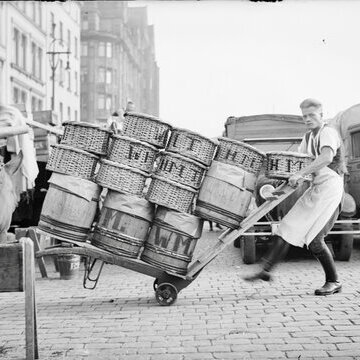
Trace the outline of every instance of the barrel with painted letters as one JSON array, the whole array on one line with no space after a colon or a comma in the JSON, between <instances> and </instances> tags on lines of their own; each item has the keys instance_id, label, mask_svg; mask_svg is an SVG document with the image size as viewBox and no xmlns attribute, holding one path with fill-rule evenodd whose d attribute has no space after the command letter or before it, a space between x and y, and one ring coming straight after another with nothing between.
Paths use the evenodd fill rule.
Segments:
<instances>
[{"instance_id":1,"label":"barrel with painted letters","mask_svg":"<svg viewBox=\"0 0 360 360\"><path fill-rule=\"evenodd\" d=\"M188 265L191 261L196 245L197 241L201 236L203 225L203 221L199 218L193 215L187 213L183 213L168 209L164 207L158 207L149 235L144 244L144 249L141 255L141 260L164 270L182 275L186 274Z\"/></svg>"},{"instance_id":2,"label":"barrel with painted letters","mask_svg":"<svg viewBox=\"0 0 360 360\"><path fill-rule=\"evenodd\" d=\"M146 238L154 216L155 210L155 206L143 198L135 195L116 192L110 190L105 198L103 206L101 210L100 218L95 228L91 243L95 246L115 254L133 258L137 258Z\"/></svg>"},{"instance_id":3,"label":"barrel with painted letters","mask_svg":"<svg viewBox=\"0 0 360 360\"><path fill-rule=\"evenodd\" d=\"M196 201L196 205L194 214L200 217L234 229L239 227L241 221L246 217L251 200L255 187L257 176L253 173L247 171L240 167L216 161L213 161L206 175L202 184Z\"/></svg>"}]
</instances>

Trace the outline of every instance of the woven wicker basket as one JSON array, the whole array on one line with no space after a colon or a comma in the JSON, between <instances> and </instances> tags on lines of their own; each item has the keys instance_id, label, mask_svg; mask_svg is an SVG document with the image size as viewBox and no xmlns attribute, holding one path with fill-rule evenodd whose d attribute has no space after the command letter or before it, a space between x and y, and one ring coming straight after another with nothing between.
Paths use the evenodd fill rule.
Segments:
<instances>
[{"instance_id":1,"label":"woven wicker basket","mask_svg":"<svg viewBox=\"0 0 360 360\"><path fill-rule=\"evenodd\" d=\"M209 166L213 158L218 142L205 137L201 135L191 131L184 129L176 128L172 130L171 134L166 150L175 153L185 156L201 163L207 166Z\"/></svg>"},{"instance_id":2,"label":"woven wicker basket","mask_svg":"<svg viewBox=\"0 0 360 360\"><path fill-rule=\"evenodd\" d=\"M125 165L121 165L117 163L103 159L100 162L100 168L98 173L96 177L96 183L104 187L124 193L132 194L137 195L141 195L143 191L145 184L146 179L149 175L142 171Z\"/></svg>"},{"instance_id":3,"label":"woven wicker basket","mask_svg":"<svg viewBox=\"0 0 360 360\"><path fill-rule=\"evenodd\" d=\"M165 148L171 128L171 125L168 124L153 116L145 114L130 112L124 114L124 118L123 135L131 137L141 141L144 141L148 143L153 145L158 148Z\"/></svg>"},{"instance_id":4,"label":"woven wicker basket","mask_svg":"<svg viewBox=\"0 0 360 360\"><path fill-rule=\"evenodd\" d=\"M313 158L305 154L298 153L294 152L284 151L272 151L266 153L266 167L265 174L268 178L283 179L287 179L293 174L297 172L308 165L313 161ZM311 174L304 177L307 179L311 179Z\"/></svg>"},{"instance_id":5,"label":"woven wicker basket","mask_svg":"<svg viewBox=\"0 0 360 360\"><path fill-rule=\"evenodd\" d=\"M205 173L207 169L207 167L195 161L180 155L169 152L163 152L159 154L159 161L155 171L155 175L177 182L180 184L191 187L197 189L200 187Z\"/></svg>"},{"instance_id":6,"label":"woven wicker basket","mask_svg":"<svg viewBox=\"0 0 360 360\"><path fill-rule=\"evenodd\" d=\"M153 146L135 139L124 136L114 135L111 138L111 143L108 154L108 160L139 169L147 172L151 172L152 170L157 153L157 149Z\"/></svg>"},{"instance_id":7,"label":"woven wicker basket","mask_svg":"<svg viewBox=\"0 0 360 360\"><path fill-rule=\"evenodd\" d=\"M153 175L148 191L146 195L146 199L151 202L177 211L189 213L192 208L192 204L197 191L189 187L185 186L155 175Z\"/></svg>"},{"instance_id":8,"label":"woven wicker basket","mask_svg":"<svg viewBox=\"0 0 360 360\"><path fill-rule=\"evenodd\" d=\"M215 156L215 160L232 165L237 166L251 173L258 174L265 161L266 157L265 154L250 145L246 144L242 142L220 137L222 138L218 138L219 142L219 146L217 152Z\"/></svg>"},{"instance_id":9,"label":"woven wicker basket","mask_svg":"<svg viewBox=\"0 0 360 360\"><path fill-rule=\"evenodd\" d=\"M99 159L97 156L82 150L78 149L66 145L58 144L56 145L52 145L52 150L48 161L46 167L47 170L63 174L79 177L83 179L90 180L94 177L97 164Z\"/></svg>"},{"instance_id":10,"label":"woven wicker basket","mask_svg":"<svg viewBox=\"0 0 360 360\"><path fill-rule=\"evenodd\" d=\"M90 152L100 155L106 155L107 153L109 139L111 132L96 125L88 123L71 121L64 123L64 134L61 140L61 144L72 146Z\"/></svg>"}]
</instances>

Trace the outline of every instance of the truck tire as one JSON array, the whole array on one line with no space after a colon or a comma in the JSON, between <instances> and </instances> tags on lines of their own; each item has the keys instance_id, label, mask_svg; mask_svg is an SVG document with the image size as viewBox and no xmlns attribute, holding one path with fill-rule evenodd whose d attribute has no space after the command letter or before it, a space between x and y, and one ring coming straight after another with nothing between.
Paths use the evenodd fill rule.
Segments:
<instances>
[{"instance_id":1,"label":"truck tire","mask_svg":"<svg viewBox=\"0 0 360 360\"><path fill-rule=\"evenodd\" d=\"M252 235L250 236L241 236L240 239L240 244L241 256L244 263L245 264L254 264L256 261L256 237Z\"/></svg>"},{"instance_id":2,"label":"truck tire","mask_svg":"<svg viewBox=\"0 0 360 360\"><path fill-rule=\"evenodd\" d=\"M341 261L349 261L352 251L353 247L354 235L352 234L339 234L335 235L332 235L331 238L333 248L335 257L336 260ZM343 225L341 230L352 230L352 226L350 225Z\"/></svg>"}]
</instances>

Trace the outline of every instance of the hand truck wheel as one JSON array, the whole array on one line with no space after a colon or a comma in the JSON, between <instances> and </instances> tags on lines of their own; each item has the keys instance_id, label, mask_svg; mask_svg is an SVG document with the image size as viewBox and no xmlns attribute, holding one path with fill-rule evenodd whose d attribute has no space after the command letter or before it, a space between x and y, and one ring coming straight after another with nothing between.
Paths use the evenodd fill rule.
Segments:
<instances>
[{"instance_id":1,"label":"hand truck wheel","mask_svg":"<svg viewBox=\"0 0 360 360\"><path fill-rule=\"evenodd\" d=\"M172 304L176 301L178 292L175 286L169 283L162 283L157 286L157 288L155 292L155 296L158 303L163 306L168 306Z\"/></svg>"}]
</instances>

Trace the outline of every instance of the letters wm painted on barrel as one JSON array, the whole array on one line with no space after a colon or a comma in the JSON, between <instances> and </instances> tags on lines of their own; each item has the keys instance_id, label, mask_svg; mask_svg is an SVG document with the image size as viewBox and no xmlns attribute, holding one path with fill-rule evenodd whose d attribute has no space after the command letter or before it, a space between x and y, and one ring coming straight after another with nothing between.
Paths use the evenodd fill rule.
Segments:
<instances>
[{"instance_id":1,"label":"letters wm painted on barrel","mask_svg":"<svg viewBox=\"0 0 360 360\"><path fill-rule=\"evenodd\" d=\"M126 158L127 158L130 160L134 159L135 160L139 160L141 156L146 164L150 155L149 152L150 151L145 151L142 149L140 150L130 144L129 147L129 151Z\"/></svg>"},{"instance_id":2,"label":"letters wm painted on barrel","mask_svg":"<svg viewBox=\"0 0 360 360\"><path fill-rule=\"evenodd\" d=\"M155 231L150 232L148 241L155 245L168 250L173 251L180 255L191 256L194 250L196 243L193 239L189 238L188 235L184 235L166 230L163 229L158 226L155 226Z\"/></svg>"},{"instance_id":3,"label":"letters wm painted on barrel","mask_svg":"<svg viewBox=\"0 0 360 360\"><path fill-rule=\"evenodd\" d=\"M108 229L119 231L122 233L128 233L130 228L136 233L131 235L136 236L142 234L145 230L146 232L148 227L144 221L144 225L140 225L139 222L135 224L131 223L131 216L123 212L117 211L110 208L104 207L101 213L99 224ZM136 217L134 214L132 217Z\"/></svg>"}]
</instances>

